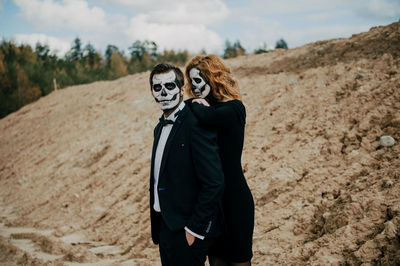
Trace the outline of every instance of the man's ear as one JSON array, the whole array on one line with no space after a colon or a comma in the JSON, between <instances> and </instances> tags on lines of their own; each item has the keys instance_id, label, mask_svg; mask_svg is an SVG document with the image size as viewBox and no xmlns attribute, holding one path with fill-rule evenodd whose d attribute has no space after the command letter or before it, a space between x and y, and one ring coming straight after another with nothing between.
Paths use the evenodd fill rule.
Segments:
<instances>
[{"instance_id":1,"label":"man's ear","mask_svg":"<svg viewBox=\"0 0 400 266\"><path fill-rule=\"evenodd\" d=\"M184 94L185 88L184 90L185 86L182 86L180 90L180 95L183 96Z\"/></svg>"}]
</instances>

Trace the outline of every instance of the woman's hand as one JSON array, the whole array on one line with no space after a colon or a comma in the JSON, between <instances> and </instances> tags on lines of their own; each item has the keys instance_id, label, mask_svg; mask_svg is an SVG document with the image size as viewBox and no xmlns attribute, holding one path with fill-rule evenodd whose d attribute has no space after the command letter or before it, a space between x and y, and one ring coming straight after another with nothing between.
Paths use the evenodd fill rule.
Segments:
<instances>
[{"instance_id":1,"label":"woman's hand","mask_svg":"<svg viewBox=\"0 0 400 266\"><path fill-rule=\"evenodd\" d=\"M208 107L210 106L208 102L204 99L198 98L199 99L194 99L193 98L192 103L196 103L201 104Z\"/></svg>"}]
</instances>

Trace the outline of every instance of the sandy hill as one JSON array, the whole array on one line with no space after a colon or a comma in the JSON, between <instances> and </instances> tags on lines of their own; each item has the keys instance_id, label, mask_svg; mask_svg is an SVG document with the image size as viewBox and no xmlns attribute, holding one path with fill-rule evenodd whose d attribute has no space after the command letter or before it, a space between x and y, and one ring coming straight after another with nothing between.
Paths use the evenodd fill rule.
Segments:
<instances>
[{"instance_id":1,"label":"sandy hill","mask_svg":"<svg viewBox=\"0 0 400 266\"><path fill-rule=\"evenodd\" d=\"M372 265L398 265L400 261L400 144L400 22L374 28L368 32L354 35L350 38L316 42L294 49L272 51L266 54L244 56L226 61L239 81L247 111L246 139L242 163L256 202L256 223L254 237L254 265L292 264L297 265ZM110 82L100 82L67 88L53 93L0 120L0 265L159 265L158 250L150 241L148 202L148 186L152 133L160 113L149 92L147 72L126 77ZM380 147L380 136L392 136L396 142L392 147Z\"/></svg>"}]
</instances>

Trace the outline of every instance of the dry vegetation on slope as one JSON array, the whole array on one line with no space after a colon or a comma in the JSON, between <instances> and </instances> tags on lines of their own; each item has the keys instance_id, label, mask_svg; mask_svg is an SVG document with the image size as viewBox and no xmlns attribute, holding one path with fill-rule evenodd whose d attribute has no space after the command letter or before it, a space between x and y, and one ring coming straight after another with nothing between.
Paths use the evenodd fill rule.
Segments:
<instances>
[{"instance_id":1,"label":"dry vegetation on slope","mask_svg":"<svg viewBox=\"0 0 400 266\"><path fill-rule=\"evenodd\" d=\"M254 265L293 264L329 265L362 264L398 265L400 261L400 144L400 22L388 26L372 28L369 32L356 35L349 39L340 39L318 42L287 51L277 50L266 54L243 56L227 61L240 85L248 114L243 166L256 203L256 224L254 236ZM109 82L98 82L57 91L0 120L0 262L6 265L79 265L85 263L96 265L159 265L157 246L151 244L148 211L148 179L153 128L160 114L148 90L148 72ZM393 147L379 147L379 137L391 135L397 141Z\"/></svg>"}]
</instances>

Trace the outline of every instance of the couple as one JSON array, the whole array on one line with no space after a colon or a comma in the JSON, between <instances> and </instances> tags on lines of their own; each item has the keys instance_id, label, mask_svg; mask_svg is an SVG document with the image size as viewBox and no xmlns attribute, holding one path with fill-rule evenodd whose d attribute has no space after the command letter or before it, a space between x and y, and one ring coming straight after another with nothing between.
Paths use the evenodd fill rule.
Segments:
<instances>
[{"instance_id":1,"label":"couple","mask_svg":"<svg viewBox=\"0 0 400 266\"><path fill-rule=\"evenodd\" d=\"M184 75L180 69L170 64L158 64L150 74L151 92L163 113L154 131L154 139L151 164L150 191L151 229L153 242L159 246L162 265L181 266L204 265L207 254L211 266L251 265L252 251L252 238L254 223L254 205L253 198L242 171L241 162L245 123L245 108L241 101L237 82L232 78L230 70L217 55L195 56L186 67L185 75L188 83L187 93L197 98L183 101L184 89Z\"/></svg>"}]
</instances>

